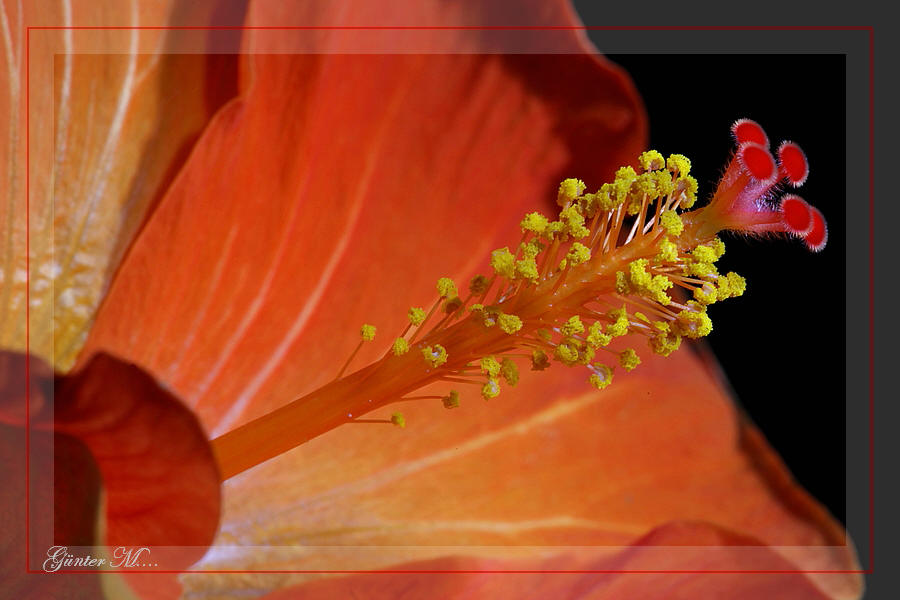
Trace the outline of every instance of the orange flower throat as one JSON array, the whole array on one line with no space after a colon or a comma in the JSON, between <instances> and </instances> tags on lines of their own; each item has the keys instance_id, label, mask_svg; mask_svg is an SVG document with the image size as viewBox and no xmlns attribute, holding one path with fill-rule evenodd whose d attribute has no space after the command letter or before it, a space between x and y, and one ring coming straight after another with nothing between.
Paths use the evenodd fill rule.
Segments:
<instances>
[{"instance_id":1,"label":"orange flower throat","mask_svg":"<svg viewBox=\"0 0 900 600\"><path fill-rule=\"evenodd\" d=\"M766 135L758 124L742 118L731 127L738 147L709 205L691 211L698 189L687 158L676 154L666 158L652 149L638 157L639 170L622 166L612 182L589 194L577 179L563 180L558 195L559 215L554 221L535 211L520 221L523 235L517 247L496 249L489 260L494 274L473 277L463 298L452 280L442 277L437 284L437 298L428 311L412 306L407 325L381 360L343 377L360 346L375 340L376 327L366 324L360 330L361 341L330 384L211 441L224 480L339 426L351 422L387 422L403 427L407 423L400 412L388 420L359 419L361 415L398 401L441 400L448 409L460 405L460 391L452 388L446 396L411 396L416 390L436 382L476 388L486 401L499 395L504 386L516 386L521 366L542 372L553 363L586 369L588 383L601 390L611 384L617 366L629 372L641 363L636 348L620 346L614 338L644 339L651 352L666 356L678 348L683 337L699 338L713 330L706 306L744 293L746 281L735 273L719 274L715 263L726 250L717 233L726 230L748 233L785 232L801 238L812 251L823 248L828 234L822 214L794 194L775 199L780 185L800 186L809 174L805 156L797 145L787 141L777 149L778 161L770 154Z\"/></svg>"}]
</instances>

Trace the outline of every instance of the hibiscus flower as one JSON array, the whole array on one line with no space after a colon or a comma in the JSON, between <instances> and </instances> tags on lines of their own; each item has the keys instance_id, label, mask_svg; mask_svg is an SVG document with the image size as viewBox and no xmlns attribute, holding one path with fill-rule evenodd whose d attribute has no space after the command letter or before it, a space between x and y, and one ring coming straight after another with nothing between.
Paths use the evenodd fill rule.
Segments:
<instances>
[{"instance_id":1,"label":"hibiscus flower","mask_svg":"<svg viewBox=\"0 0 900 600\"><path fill-rule=\"evenodd\" d=\"M56 71L57 120L55 153L31 166L54 175L54 214L33 223L32 241L56 224L54 261L32 263L33 351L73 374L59 379L55 427L89 448L105 485L108 542L211 545L194 569L264 571L465 571L469 574L373 574L316 580L309 574L195 574L180 580L189 595L239 596L286 588L272 597L365 595L393 597L402 589L445 596L644 596L665 586L677 597L729 589L732 596L853 597L859 588L853 577L818 575L498 575L481 571L636 571L847 569L855 564L842 532L791 480L754 428L741 423L720 384L690 352L643 356L643 365L599 394L576 372L523 373L518 386L484 407L477 393L449 412L441 401L414 400L403 406L404 429L373 423L298 421L300 447L228 472L231 459L217 452L218 467L227 477L219 519L215 463L206 439L221 437L332 381L352 354L352 371L381 357L388 347L358 342L358 326L373 322L379 335L402 336L409 308L431 305L437 276L462 279L485 267L491 250L519 241L521 215L555 201L559 179L576 173L594 190L644 150L645 124L639 100L624 72L586 53L583 39L575 31L500 33L463 29L408 33L404 55L383 55L397 31L246 31L239 68L224 58L218 65L192 57L136 61L133 50L172 39L122 32L132 54L64 62ZM396 23L397 15L375 13L360 5L337 15L319 6L250 2L244 21L249 25ZM129 91L100 102L92 86L78 87L78 68L119 75L123 90L157 78L156 92L185 89L175 100L151 98L150 123ZM419 4L416 24L476 25L454 5ZM161 574L128 578L143 593L178 591ZM569 23L572 14L554 3L532 12L543 23ZM237 86L186 87L209 73L236 73ZM107 138L94 142L89 107L108 117ZM274 441L257 433L238 446L248 455ZM123 131L131 126L144 151L124 152ZM50 374L34 369L32 389L40 400ZM401 423L392 405L364 417ZM60 143L72 153L75 138L90 150L64 160ZM51 330L42 326L40 310L57 307ZM35 177L31 197L50 197L45 182ZM8 305L22 311L16 288L8 286ZM508 23L509 16L486 14L480 23ZM97 500L73 493L89 512ZM75 460L85 481L99 477ZM510 53L537 48L547 53L537 56ZM5 423L22 418L7 406Z\"/></svg>"}]
</instances>

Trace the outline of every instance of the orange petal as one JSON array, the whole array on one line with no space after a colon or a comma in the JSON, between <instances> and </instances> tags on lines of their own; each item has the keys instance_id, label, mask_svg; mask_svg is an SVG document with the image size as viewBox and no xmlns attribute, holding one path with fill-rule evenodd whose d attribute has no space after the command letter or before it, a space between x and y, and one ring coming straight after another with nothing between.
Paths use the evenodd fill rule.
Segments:
<instances>
[{"instance_id":1,"label":"orange petal","mask_svg":"<svg viewBox=\"0 0 900 600\"><path fill-rule=\"evenodd\" d=\"M26 278L30 287L30 351L65 369L72 364L112 274L128 244L188 153L191 143L219 106L236 92L236 58L201 54L222 40L207 38L207 32L167 32L159 30L33 29L28 33L27 63L31 71L26 75L26 26L74 26L79 27L181 24L201 25L213 22L239 22L244 10L240 2L221 7L213 0L189 3L104 0L82 3L45 1L3 4L1 33L7 58L0 65L0 187L9 198L0 207L0 223L7 241L0 264L0 347L25 349ZM26 224L26 166L30 184L30 222ZM26 231L31 253L30 265L26 265ZM171 54L189 46L193 54Z\"/></svg>"},{"instance_id":2,"label":"orange petal","mask_svg":"<svg viewBox=\"0 0 900 600\"><path fill-rule=\"evenodd\" d=\"M677 522L661 526L639 540L634 547L616 552L561 553L551 558L528 560L499 560L451 557L398 565L390 569L413 573L371 574L326 578L265 595L265 600L277 600L364 597L371 600L397 598L485 599L490 598L589 598L593 600L689 600L720 597L732 600L755 600L762 598L773 600L823 600L834 598L804 574L762 573L745 574L739 573L640 573L662 569L672 571L733 570L737 564L742 571L793 571L796 566L756 540L740 536L706 523ZM464 573L438 574L428 571L460 571ZM563 574L551 571L581 571ZM614 571L634 571L638 573L618 573ZM520 574L502 571L526 571Z\"/></svg>"},{"instance_id":3,"label":"orange petal","mask_svg":"<svg viewBox=\"0 0 900 600\"><path fill-rule=\"evenodd\" d=\"M843 570L859 568L841 528L791 480L784 466L740 420L730 400L689 350L683 349L666 359L647 353L638 371L619 375L611 387L599 393L584 383L584 374L558 367L541 375L527 374L515 389L486 404L475 394L463 396L461 408L447 412L438 401L405 405L406 429L374 425L346 425L226 482L223 526L212 552L199 565L211 569L390 569L406 562L459 555L499 560L559 553L554 546L586 546L590 551L618 553L657 527L673 521L701 521L759 540L801 570ZM231 588L271 589L309 578L301 574L276 581L261 574L254 577L199 576L185 579L186 588L225 594ZM831 576L830 583L815 582L836 597L856 597L859 578ZM715 568L744 569L740 554L724 553ZM672 568L665 552L652 554L658 570ZM687 541L702 546L719 543L700 536ZM703 568L686 557L683 569ZM572 568L561 557L558 569Z\"/></svg>"},{"instance_id":4,"label":"orange petal","mask_svg":"<svg viewBox=\"0 0 900 600\"><path fill-rule=\"evenodd\" d=\"M645 124L636 94L625 76L613 67L583 54L516 56L470 53L491 51L489 36L457 31L453 39L460 54L370 55L327 54L253 55L245 95L214 118L184 169L123 262L89 338L87 350L104 349L143 365L188 400L214 435L280 405L332 379L357 342L358 328L364 322L374 323L384 336L399 335L409 306L433 302L435 279L445 274L471 274L499 242L518 239L517 223L525 207L541 206L564 175L580 173L595 186L621 162L631 160L643 144ZM304 32L256 32L250 43L258 47L295 38L319 40L326 49L344 34L309 36ZM276 18L284 3L268 3L251 8L250 24ZM359 366L384 349L371 346L359 353ZM570 49L579 48L580 38L572 31L565 33ZM440 12L445 3L427 2L415 6Z\"/></svg>"},{"instance_id":5,"label":"orange petal","mask_svg":"<svg viewBox=\"0 0 900 600\"><path fill-rule=\"evenodd\" d=\"M104 486L103 543L109 546L151 546L154 560L163 569L184 568L203 554L219 523L219 477L206 437L192 413L139 368L103 354L94 357L77 373L57 377L55 386L46 366L32 356L32 420L34 431L32 470L37 479L32 488L38 501L44 495L56 500L55 522L46 520L55 510L43 504L32 506L32 529L40 534L46 521L60 544L92 546L99 501L95 494L90 504L92 482ZM2 388L19 392L3 396L0 418L6 428L20 432L25 383L24 355L5 352L0 355L0 374L4 379ZM38 485L51 466L41 457L52 456L47 431L57 435L55 481ZM35 543L38 554L46 553L49 546L45 543ZM82 453L59 452L69 446ZM178 549L156 548L182 546Z\"/></svg>"}]
</instances>

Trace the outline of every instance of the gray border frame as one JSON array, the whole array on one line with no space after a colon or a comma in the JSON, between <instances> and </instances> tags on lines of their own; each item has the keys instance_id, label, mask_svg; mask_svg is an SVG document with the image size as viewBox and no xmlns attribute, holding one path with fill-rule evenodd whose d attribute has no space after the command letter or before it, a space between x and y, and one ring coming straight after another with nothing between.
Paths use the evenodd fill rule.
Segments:
<instances>
[{"instance_id":1,"label":"gray border frame","mask_svg":"<svg viewBox=\"0 0 900 600\"><path fill-rule=\"evenodd\" d=\"M767 30L765 42L772 52L841 52L847 55L847 104L848 180L869 185L869 77L875 73L875 91L879 94L891 93L885 84L893 83L881 61L887 53L881 51L886 45L884 30L874 38L875 67L869 72L869 31L777 31ZM869 259L869 243L874 244L876 258L892 251L885 246L891 239L884 228L894 220L885 217L883 204L875 208L878 218L874 226L880 233L871 238L868 211L848 211L848 235L856 244L848 244L848 308L856 309L857 316L848 325L848 357L848 391L861 398L870 396L867 384L865 393L858 387L859 381L868 382L871 374L885 374L886 358L891 355L882 348L875 351L873 364L869 362L870 322L864 316L870 314L870 305L867 301L870 275L875 270ZM708 52L713 47L722 52L759 52L760 31L693 31L688 36L682 31L644 31L645 37L634 31L620 31L621 39L610 37L599 50L613 52L657 52L669 50L681 52ZM867 463L869 443L868 418L860 420L857 412L848 410L848 490L852 490L847 505L848 526L858 545L862 564L870 571L874 570L873 556L868 556L869 540L868 529L859 532L859 508L868 513L868 468L859 468L860 456ZM894 419L884 416L896 407L878 405L879 418L876 435L876 454L881 457L894 455L886 447L895 439L883 428ZM885 119L875 118L876 132L873 143L880 149L889 137L879 132L895 131L896 115L891 114ZM873 381L874 393L883 398L884 381ZM874 342L879 346L892 337L888 331L875 337ZM883 283L875 282L876 294L885 291ZM876 184L870 195L886 187ZM886 491L886 486L880 485L875 488L880 493ZM878 175L877 158L871 167ZM872 100L874 106L883 106L880 100ZM885 147L882 156L889 156Z\"/></svg>"}]
</instances>

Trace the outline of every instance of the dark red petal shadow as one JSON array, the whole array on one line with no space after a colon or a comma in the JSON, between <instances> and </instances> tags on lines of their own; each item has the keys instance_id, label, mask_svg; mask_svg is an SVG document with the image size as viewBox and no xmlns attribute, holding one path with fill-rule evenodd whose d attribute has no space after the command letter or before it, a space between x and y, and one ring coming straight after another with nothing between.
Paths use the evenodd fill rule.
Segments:
<instances>
[{"instance_id":1,"label":"dark red petal shadow","mask_svg":"<svg viewBox=\"0 0 900 600\"><path fill-rule=\"evenodd\" d=\"M508 598L527 599L543 598L593 600L695 600L699 598L726 598L730 600L828 600L832 598L803 574L767 573L586 573L582 571L709 571L737 569L747 571L793 571L798 567L759 542L703 522L672 522L654 529L628 549L604 555L601 549L593 549L585 556L576 553L532 560L504 560L451 557L398 565L390 570L421 573L376 573L325 578L265 595L266 600L349 598L359 597L370 600L443 598L447 600ZM547 573L560 570L577 571L573 573ZM460 573L434 573L434 571L464 571ZM530 573L512 573L503 571L537 571Z\"/></svg>"},{"instance_id":2,"label":"dark red petal shadow","mask_svg":"<svg viewBox=\"0 0 900 600\"><path fill-rule=\"evenodd\" d=\"M196 418L172 393L165 390L149 375L137 367L106 354L97 354L77 373L57 378L54 424L57 430L71 434L84 442L97 460L104 483L106 507L106 542L113 546L199 546L195 556L200 557L217 529L219 514L219 479L206 435Z\"/></svg>"},{"instance_id":3,"label":"dark red petal shadow","mask_svg":"<svg viewBox=\"0 0 900 600\"><path fill-rule=\"evenodd\" d=\"M24 428L0 423L0 478L3 482L3 491L0 495L0 563L0 598L58 598L94 600L101 597L99 577L90 574L70 575L26 573L26 565L33 570L40 570L50 548L56 545L75 546L90 546L94 544L94 528L99 508L100 479L98 469L90 453L82 443L69 436L42 431L33 431L30 440L31 451L30 470L31 493L29 499L30 511L26 511L26 445ZM30 527L26 530L26 513L30 513ZM8 354L4 353L0 358L3 364ZM30 536L30 549L26 542L26 535ZM24 377L18 379L24 390ZM10 380L3 378L4 388ZM30 552L26 562L26 549Z\"/></svg>"},{"instance_id":4,"label":"dark red petal shadow","mask_svg":"<svg viewBox=\"0 0 900 600\"><path fill-rule=\"evenodd\" d=\"M36 441L52 433L58 438L73 438L96 464L104 494L103 539L97 541L108 546L147 546L153 548L154 560L161 569L185 568L204 554L218 527L220 497L218 475L206 435L192 413L141 369L105 354L97 354L77 373L49 378L49 368L36 358L31 357L32 427ZM0 373L6 377L2 386L5 393L0 408L0 422L22 433L25 382L23 354L2 353ZM85 494L82 469L62 468L61 460L74 460L65 454L58 458L54 491L60 510L69 510L67 494ZM94 532L94 514L58 512L56 525L65 540L77 536L86 542L86 531ZM34 510L35 518L45 518L44 510Z\"/></svg>"}]
</instances>

